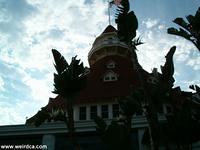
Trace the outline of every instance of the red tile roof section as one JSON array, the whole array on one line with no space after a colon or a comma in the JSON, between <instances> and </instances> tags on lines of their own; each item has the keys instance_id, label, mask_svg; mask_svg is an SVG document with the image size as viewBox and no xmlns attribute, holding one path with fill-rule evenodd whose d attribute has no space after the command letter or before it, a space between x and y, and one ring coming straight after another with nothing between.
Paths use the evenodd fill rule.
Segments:
<instances>
[{"instance_id":1,"label":"red tile roof section","mask_svg":"<svg viewBox=\"0 0 200 150\"><path fill-rule=\"evenodd\" d=\"M82 91L80 93L78 100L79 103L86 102L86 101L93 102L100 100L100 101L104 99L110 99L114 97L125 96L129 94L131 86L135 87L139 85L139 81L132 66L132 61L131 61L120 56L109 56L100 60L94 64L90 70L90 73L88 77L88 80L86 88ZM104 82L103 79L104 74L109 70L113 71L119 75L119 79L116 81ZM116 67L113 69L108 69L107 70L106 65L110 60L114 61L116 63Z\"/></svg>"},{"instance_id":2,"label":"red tile roof section","mask_svg":"<svg viewBox=\"0 0 200 150\"><path fill-rule=\"evenodd\" d=\"M119 56L113 55L104 58L95 63L90 69L90 73L88 75L88 79L86 85L86 86L79 94L75 102L77 104L98 103L113 101L118 97L122 96L126 96L130 94L132 88L140 86L139 78L138 75L137 71L133 69L132 61L129 59ZM61 96L59 96L54 99L50 99L49 103L46 107L50 108L54 106L64 108L66 108L66 104ZM113 71L119 75L119 79L116 81L104 82L103 79L104 74L109 70ZM110 69L106 68L106 64L111 60L116 63L116 67L112 69ZM147 75L147 72L143 71L144 79Z\"/></svg>"},{"instance_id":3,"label":"red tile roof section","mask_svg":"<svg viewBox=\"0 0 200 150\"><path fill-rule=\"evenodd\" d=\"M108 25L110 26L107 26L105 30L104 29L103 33L116 32L117 31L112 25Z\"/></svg>"},{"instance_id":4,"label":"red tile roof section","mask_svg":"<svg viewBox=\"0 0 200 150\"><path fill-rule=\"evenodd\" d=\"M66 110L66 103L65 99L60 96L55 97L57 98L49 98L49 102L48 103L45 107L46 110L50 112L52 109L53 108L59 108L63 110Z\"/></svg>"}]
</instances>

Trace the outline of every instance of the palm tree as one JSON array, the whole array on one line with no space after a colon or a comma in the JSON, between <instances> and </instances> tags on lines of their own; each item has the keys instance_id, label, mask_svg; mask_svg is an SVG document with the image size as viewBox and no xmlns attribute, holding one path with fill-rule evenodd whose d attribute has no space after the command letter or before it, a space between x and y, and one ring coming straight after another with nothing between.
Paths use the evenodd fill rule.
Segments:
<instances>
[{"instance_id":1,"label":"palm tree","mask_svg":"<svg viewBox=\"0 0 200 150\"><path fill-rule=\"evenodd\" d=\"M106 123L102 118L97 116L95 120L97 133L98 133L101 135L101 139L102 141L106 146L109 150L120 150L124 149L127 150L131 150L132 148L130 136L130 132L125 124L120 122L119 120L112 120L110 124L108 126Z\"/></svg>"},{"instance_id":2,"label":"palm tree","mask_svg":"<svg viewBox=\"0 0 200 150\"><path fill-rule=\"evenodd\" d=\"M181 27L178 29L171 27L172 28L168 28L167 32L170 34L171 34L175 35L180 36L190 41L198 48L198 49L200 53L200 7L199 7L195 15L196 16L190 15L186 16L187 21L186 21L182 18L177 18L174 20L172 21L175 23L179 26Z\"/></svg>"},{"instance_id":3,"label":"palm tree","mask_svg":"<svg viewBox=\"0 0 200 150\"><path fill-rule=\"evenodd\" d=\"M179 89L181 88L175 88L172 94L176 94L176 97L172 97L170 98L171 100L172 112L166 115L167 121L167 126L165 134L168 139L168 141L177 145L177 148L181 150L190 149L191 145L196 142L200 140L200 135L199 110L200 106L193 102L193 93L189 92L184 92ZM177 103L176 99L178 99L179 103L178 105L173 103Z\"/></svg>"},{"instance_id":4,"label":"palm tree","mask_svg":"<svg viewBox=\"0 0 200 150\"><path fill-rule=\"evenodd\" d=\"M76 145L75 136L74 120L73 115L73 107L76 97L79 92L84 86L86 82L86 76L84 75L85 69L82 62L81 64L79 59L78 61L76 58L76 56L72 58L71 62L69 65L65 59L57 50L53 49L52 51L55 62L55 66L57 73L54 73L54 89L53 93L58 94L64 98L67 104L67 119L66 123L69 131L69 136L71 139L71 141L74 146Z\"/></svg>"},{"instance_id":5,"label":"palm tree","mask_svg":"<svg viewBox=\"0 0 200 150\"><path fill-rule=\"evenodd\" d=\"M133 115L137 112L142 112L141 101L142 96L141 95L141 91L137 90L138 89L133 89L131 95L123 97L119 97L118 100L119 105L120 107L119 118L115 119L113 119L109 125L100 117L97 116L94 120L97 126L96 127L97 131L101 136L102 141L103 141L110 150L119 150L123 149L130 150L133 148L131 137L132 123L132 119Z\"/></svg>"},{"instance_id":6,"label":"palm tree","mask_svg":"<svg viewBox=\"0 0 200 150\"><path fill-rule=\"evenodd\" d=\"M154 105L155 107L152 95L148 95L151 94L147 92L148 90L145 84L145 81L143 80L142 69L138 62L137 57L137 55L135 51L137 45L142 44L142 42L138 39L139 40L134 39L136 36L136 31L138 27L138 23L137 18L133 11L129 12L129 1L127 0L122 0L121 3L122 4L118 6L118 8L116 16L117 17L115 21L116 21L117 24L118 36L121 41L124 42L131 48L132 52L133 62L136 63L137 66L134 68L137 70L139 81L140 79L141 86L140 88L143 92L143 98L142 98L146 104L145 109L146 110L145 112L149 126L150 139L151 143L151 149L153 150L157 150L158 148L158 146L156 138L156 132L155 132L157 127L156 125L158 121L157 115Z\"/></svg>"},{"instance_id":7,"label":"palm tree","mask_svg":"<svg viewBox=\"0 0 200 150\"><path fill-rule=\"evenodd\" d=\"M140 98L145 105L144 109L149 127L149 131L151 148L153 150L157 150L159 145L158 144L158 133L157 131L159 127L158 124L159 122L157 114L159 107L162 103L161 99L165 96L167 92L169 92L172 87L174 82L173 75L174 71L173 60L172 60L176 47L172 47L166 56L166 62L164 66L162 68L162 74L159 74L158 81L159 82L155 85L147 83L144 79L142 67L139 64L137 60L137 56L135 51L137 45L142 44L142 43L139 39L135 39L136 35L136 31L138 27L138 23L137 18L134 13L133 11L129 12L129 1L127 0L122 0L120 5L118 7L117 13L119 13L115 15L117 16L116 20L118 31L118 36L121 41L126 43L132 50L133 61L134 59L136 64L135 70L136 68L141 85L140 90L143 93L139 95L144 98ZM135 101L138 98L134 93L132 97ZM136 96L137 98L135 99L134 99ZM134 109L136 108L131 108Z\"/></svg>"},{"instance_id":8,"label":"palm tree","mask_svg":"<svg viewBox=\"0 0 200 150\"><path fill-rule=\"evenodd\" d=\"M118 101L119 102L120 110L120 115L123 117L119 118L119 119L123 121L128 131L131 132L132 121L133 115L137 113L137 112L141 112L143 111L142 108L142 103L141 103L143 100L143 95L142 97L143 91L140 89L132 89L132 90L131 94L125 97L120 97Z\"/></svg>"},{"instance_id":9,"label":"palm tree","mask_svg":"<svg viewBox=\"0 0 200 150\"><path fill-rule=\"evenodd\" d=\"M40 110L32 117L26 120L26 125L33 125L37 127L38 127L45 122L58 121L64 121L66 124L66 115L64 111L60 108L55 108L57 107L52 108L50 112L47 108L43 107L42 106L41 110Z\"/></svg>"}]
</instances>

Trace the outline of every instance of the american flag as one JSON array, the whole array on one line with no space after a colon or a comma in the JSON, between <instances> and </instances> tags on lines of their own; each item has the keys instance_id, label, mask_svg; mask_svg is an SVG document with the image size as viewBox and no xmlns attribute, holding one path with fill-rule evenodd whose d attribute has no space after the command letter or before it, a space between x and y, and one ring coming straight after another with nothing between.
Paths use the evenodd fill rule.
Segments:
<instances>
[{"instance_id":1,"label":"american flag","mask_svg":"<svg viewBox=\"0 0 200 150\"><path fill-rule=\"evenodd\" d=\"M118 6L118 4L119 6L122 0L114 0L109 3L111 7L113 4L114 4Z\"/></svg>"}]
</instances>

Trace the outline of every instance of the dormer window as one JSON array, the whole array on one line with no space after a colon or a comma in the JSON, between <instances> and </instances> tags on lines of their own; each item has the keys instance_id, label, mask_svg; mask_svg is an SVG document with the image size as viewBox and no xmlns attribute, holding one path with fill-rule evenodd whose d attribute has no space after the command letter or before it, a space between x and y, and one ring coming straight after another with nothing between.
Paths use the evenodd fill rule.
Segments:
<instances>
[{"instance_id":1,"label":"dormer window","mask_svg":"<svg viewBox=\"0 0 200 150\"><path fill-rule=\"evenodd\" d=\"M158 83L158 79L154 77L152 77L152 76L148 78L147 81L148 83L156 85Z\"/></svg>"},{"instance_id":2,"label":"dormer window","mask_svg":"<svg viewBox=\"0 0 200 150\"><path fill-rule=\"evenodd\" d=\"M109 61L111 62L107 63L106 67L109 69L115 68L116 67L116 63L113 61Z\"/></svg>"},{"instance_id":3,"label":"dormer window","mask_svg":"<svg viewBox=\"0 0 200 150\"><path fill-rule=\"evenodd\" d=\"M103 78L105 82L112 81L116 81L118 79L118 75L112 71L108 71L104 76L104 78Z\"/></svg>"}]
</instances>

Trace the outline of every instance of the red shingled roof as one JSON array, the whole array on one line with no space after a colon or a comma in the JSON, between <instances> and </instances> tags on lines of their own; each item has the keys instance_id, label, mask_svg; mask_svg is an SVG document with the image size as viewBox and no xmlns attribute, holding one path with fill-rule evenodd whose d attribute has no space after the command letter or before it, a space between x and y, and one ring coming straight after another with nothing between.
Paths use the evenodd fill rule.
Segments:
<instances>
[{"instance_id":1,"label":"red shingled roof","mask_svg":"<svg viewBox=\"0 0 200 150\"><path fill-rule=\"evenodd\" d=\"M96 63L91 66L90 71L88 75L86 86L79 94L75 102L79 104L94 103L98 103L112 101L116 98L122 96L126 96L130 94L132 88L140 86L140 83L137 71L133 69L133 63L131 59L126 57L115 55L111 55L100 59ZM50 110L53 106L54 107L66 108L66 104L62 97L60 96L59 96L54 99L49 99L49 103L46 107ZM115 73L119 75L119 77L117 81L104 82L103 79L104 74L109 70L111 70ZM113 26L109 25L103 32L103 33L116 32L116 30ZM109 61L113 61L116 63L116 67L111 69L107 69L106 65ZM146 79L147 74L148 73L143 70L142 69L142 74Z\"/></svg>"},{"instance_id":2,"label":"red shingled roof","mask_svg":"<svg viewBox=\"0 0 200 150\"><path fill-rule=\"evenodd\" d=\"M80 92L80 94L78 100L79 103L91 102L95 102L100 101L111 99L114 97L124 96L129 95L131 86L137 86L139 85L139 81L132 66L132 61L124 58L120 56L116 56L112 55L114 56L108 56L100 60L94 64L90 70L90 74L88 76L88 80L86 88ZM119 79L116 81L104 82L103 80L103 76L108 70L112 70L113 71L119 75ZM107 69L106 66L106 62L107 64L110 60L114 61L116 63L116 67L112 69Z\"/></svg>"},{"instance_id":3,"label":"red shingled roof","mask_svg":"<svg viewBox=\"0 0 200 150\"><path fill-rule=\"evenodd\" d=\"M108 25L104 31L103 32L103 33L116 32L116 30L112 25Z\"/></svg>"},{"instance_id":4,"label":"red shingled roof","mask_svg":"<svg viewBox=\"0 0 200 150\"><path fill-rule=\"evenodd\" d=\"M53 107L54 108L59 108L63 110L66 110L66 101L64 100L65 99L60 96L55 97L57 98L49 98L49 102L48 103L45 107L47 111L51 111Z\"/></svg>"},{"instance_id":5,"label":"red shingled roof","mask_svg":"<svg viewBox=\"0 0 200 150\"><path fill-rule=\"evenodd\" d=\"M106 102L113 101L117 97L130 95L131 89L132 88L140 86L140 84L137 72L133 69L132 62L130 59L125 58L121 56L112 55L104 58L95 63L90 69L90 73L88 75L87 83L85 88L81 91L80 92L75 102L79 104L94 103ZM64 108L62 107L66 108L66 105L62 97L59 96L54 99L50 99L49 103L46 107L50 108L54 106ZM104 82L103 80L103 76L108 70L112 70L113 71L119 75L119 79L116 81ZM110 69L106 68L106 64L111 60L116 63L116 67L112 69ZM144 73L144 77L147 75L145 71Z\"/></svg>"}]
</instances>

